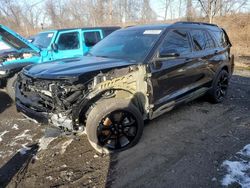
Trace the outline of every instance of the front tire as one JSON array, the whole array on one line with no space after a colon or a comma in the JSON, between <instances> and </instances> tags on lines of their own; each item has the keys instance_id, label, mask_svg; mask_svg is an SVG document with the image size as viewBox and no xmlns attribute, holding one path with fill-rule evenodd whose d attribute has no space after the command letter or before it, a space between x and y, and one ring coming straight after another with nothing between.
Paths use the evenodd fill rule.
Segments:
<instances>
[{"instance_id":1,"label":"front tire","mask_svg":"<svg viewBox=\"0 0 250 188\"><path fill-rule=\"evenodd\" d=\"M15 74L15 75L7 80L7 82L6 89L8 94L13 101L15 101L15 86L17 78L17 74Z\"/></svg>"},{"instance_id":2,"label":"front tire","mask_svg":"<svg viewBox=\"0 0 250 188\"><path fill-rule=\"evenodd\" d=\"M86 130L88 139L93 148L100 153L107 153L111 151L122 151L127 149L137 144L142 135L144 124L143 120L142 115L138 109L131 102L131 101L119 99L108 99L103 101L97 102L95 106L91 110L88 115L86 123Z\"/></svg>"},{"instance_id":3,"label":"front tire","mask_svg":"<svg viewBox=\"0 0 250 188\"><path fill-rule=\"evenodd\" d=\"M211 102L214 103L221 103L225 98L227 94L227 91L229 83L229 75L227 71L225 70L221 70L217 77L215 79L213 83L213 85L211 89L208 93L208 96Z\"/></svg>"}]
</instances>

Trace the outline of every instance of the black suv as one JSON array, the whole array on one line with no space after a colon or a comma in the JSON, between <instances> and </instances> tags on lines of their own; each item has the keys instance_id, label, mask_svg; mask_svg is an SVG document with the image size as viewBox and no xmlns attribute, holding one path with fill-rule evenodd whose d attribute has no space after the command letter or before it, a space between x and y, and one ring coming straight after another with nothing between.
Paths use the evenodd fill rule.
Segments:
<instances>
[{"instance_id":1,"label":"black suv","mask_svg":"<svg viewBox=\"0 0 250 188\"><path fill-rule=\"evenodd\" d=\"M172 109L179 104L187 102L206 94L210 97L211 101L217 103L222 101L226 95L230 77L233 71L234 60L230 53L231 44L225 31L217 26L204 23L180 22L172 24L136 26L123 29L114 32L91 49L84 57L57 61L50 63L25 67L19 76L16 88L16 102L17 110L40 121L52 123L57 126L69 131L80 131L86 128L87 135L90 143L99 152L123 150L137 144L143 132L144 120L153 119Z\"/></svg>"}]
</instances>

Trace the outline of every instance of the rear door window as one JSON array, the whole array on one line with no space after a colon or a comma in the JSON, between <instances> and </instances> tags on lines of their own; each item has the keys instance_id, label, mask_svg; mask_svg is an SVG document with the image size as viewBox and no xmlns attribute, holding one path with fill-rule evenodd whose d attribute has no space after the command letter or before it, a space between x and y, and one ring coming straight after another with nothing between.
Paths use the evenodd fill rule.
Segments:
<instances>
[{"instance_id":1,"label":"rear door window","mask_svg":"<svg viewBox=\"0 0 250 188\"><path fill-rule=\"evenodd\" d=\"M192 40L194 45L194 49L197 51L202 50L204 50L206 46L206 41L205 43L206 38L205 37L205 33L201 30L193 30L189 33L191 33Z\"/></svg>"},{"instance_id":2,"label":"rear door window","mask_svg":"<svg viewBox=\"0 0 250 188\"><path fill-rule=\"evenodd\" d=\"M84 40L87 47L91 47L93 46L101 40L101 36L99 31L91 31L89 32L85 32L83 33L84 37Z\"/></svg>"},{"instance_id":3,"label":"rear door window","mask_svg":"<svg viewBox=\"0 0 250 188\"><path fill-rule=\"evenodd\" d=\"M208 49L215 48L215 44L213 39L209 33L207 31L206 34L206 44L205 48Z\"/></svg>"},{"instance_id":4,"label":"rear door window","mask_svg":"<svg viewBox=\"0 0 250 188\"><path fill-rule=\"evenodd\" d=\"M77 32L71 32L67 33L63 33L59 36L58 43L58 49L61 50L69 50L78 49L80 48L79 37L79 33Z\"/></svg>"}]
</instances>

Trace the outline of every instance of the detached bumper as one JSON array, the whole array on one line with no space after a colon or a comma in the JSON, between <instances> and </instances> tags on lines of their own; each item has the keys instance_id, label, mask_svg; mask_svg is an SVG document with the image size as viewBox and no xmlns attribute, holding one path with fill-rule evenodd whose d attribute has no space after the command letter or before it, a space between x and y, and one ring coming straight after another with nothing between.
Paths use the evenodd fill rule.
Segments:
<instances>
[{"instance_id":1,"label":"detached bumper","mask_svg":"<svg viewBox=\"0 0 250 188\"><path fill-rule=\"evenodd\" d=\"M29 108L24 105L19 101L16 101L16 107L17 111L22 113L30 118L34 119L39 122L44 124L48 124L49 122L49 114L44 112L38 112Z\"/></svg>"}]
</instances>

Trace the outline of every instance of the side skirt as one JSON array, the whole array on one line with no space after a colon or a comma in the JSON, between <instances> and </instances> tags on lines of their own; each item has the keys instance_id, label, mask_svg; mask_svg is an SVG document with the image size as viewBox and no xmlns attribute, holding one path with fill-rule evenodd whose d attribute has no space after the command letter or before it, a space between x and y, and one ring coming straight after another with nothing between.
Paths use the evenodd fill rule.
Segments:
<instances>
[{"instance_id":1,"label":"side skirt","mask_svg":"<svg viewBox=\"0 0 250 188\"><path fill-rule=\"evenodd\" d=\"M171 110L178 105L185 103L187 103L205 94L209 89L210 88L207 88L203 87L183 97L176 100L171 101L163 105L148 115L150 120L155 118Z\"/></svg>"}]
</instances>

